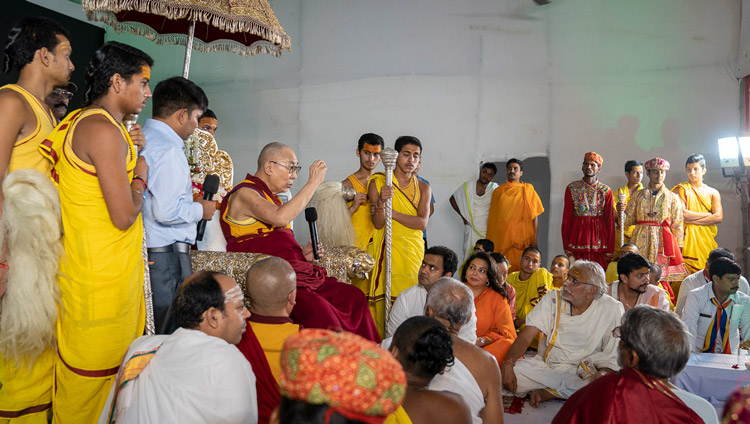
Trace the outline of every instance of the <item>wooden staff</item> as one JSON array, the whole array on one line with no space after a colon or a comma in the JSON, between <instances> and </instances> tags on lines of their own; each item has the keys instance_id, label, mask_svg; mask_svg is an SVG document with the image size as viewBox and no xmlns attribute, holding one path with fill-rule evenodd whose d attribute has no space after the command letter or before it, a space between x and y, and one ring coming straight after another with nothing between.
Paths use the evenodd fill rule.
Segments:
<instances>
[{"instance_id":1,"label":"wooden staff","mask_svg":"<svg viewBox=\"0 0 750 424\"><path fill-rule=\"evenodd\" d=\"M384 286L385 296L385 319L387 323L391 308L391 286L392 272L391 268L392 258L391 246L392 240L392 198L386 199L385 210L385 239L384 243L385 249L385 282ZM395 167L398 154L393 148L386 148L381 151L380 155L385 168L385 186L393 186L393 171Z\"/></svg>"}]
</instances>

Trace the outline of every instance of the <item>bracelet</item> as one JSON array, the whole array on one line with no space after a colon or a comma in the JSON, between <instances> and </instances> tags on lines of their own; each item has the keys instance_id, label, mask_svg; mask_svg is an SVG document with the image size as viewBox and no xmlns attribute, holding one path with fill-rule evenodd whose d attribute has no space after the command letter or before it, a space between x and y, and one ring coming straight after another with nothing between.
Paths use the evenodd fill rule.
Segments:
<instances>
[{"instance_id":1,"label":"bracelet","mask_svg":"<svg viewBox=\"0 0 750 424\"><path fill-rule=\"evenodd\" d=\"M137 181L135 180L141 181L144 187L144 190L147 190L147 184L145 179L137 175L135 176L134 176L131 182L132 184L132 181Z\"/></svg>"}]
</instances>

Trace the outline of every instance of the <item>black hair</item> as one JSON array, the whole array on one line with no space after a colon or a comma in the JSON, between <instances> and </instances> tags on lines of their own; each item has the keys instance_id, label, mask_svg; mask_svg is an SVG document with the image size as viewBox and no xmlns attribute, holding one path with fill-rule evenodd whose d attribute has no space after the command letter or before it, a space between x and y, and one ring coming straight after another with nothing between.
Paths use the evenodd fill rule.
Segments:
<instances>
[{"instance_id":1,"label":"black hair","mask_svg":"<svg viewBox=\"0 0 750 424\"><path fill-rule=\"evenodd\" d=\"M384 141L382 137L374 133L365 133L360 137L358 141L358 145L357 149L362 150L365 144L376 146L384 147Z\"/></svg>"},{"instance_id":2,"label":"black hair","mask_svg":"<svg viewBox=\"0 0 750 424\"><path fill-rule=\"evenodd\" d=\"M422 144L419 139L413 136L399 136L395 142L394 149L399 153L405 145L414 145L420 148L420 155L423 150Z\"/></svg>"},{"instance_id":3,"label":"black hair","mask_svg":"<svg viewBox=\"0 0 750 424\"><path fill-rule=\"evenodd\" d=\"M458 263L458 259L456 254L450 249L444 246L431 246L425 251L425 255L429 254L434 255L441 256L443 261L443 276L450 272L452 276L455 274L457 269Z\"/></svg>"},{"instance_id":4,"label":"black hair","mask_svg":"<svg viewBox=\"0 0 750 424\"><path fill-rule=\"evenodd\" d=\"M436 375L443 372L446 366L451 366L454 362L454 358L451 335L445 327L437 319L425 316L416 316L408 319L399 326L393 336L392 345L398 349L398 360L401 364L405 372L423 378L431 379Z\"/></svg>"},{"instance_id":5,"label":"black hair","mask_svg":"<svg viewBox=\"0 0 750 424\"><path fill-rule=\"evenodd\" d=\"M635 253L629 253L620 258L617 262L617 270L618 276L623 274L627 276L632 272L638 269L644 268L651 269L651 265L648 260L639 254Z\"/></svg>"},{"instance_id":6,"label":"black hair","mask_svg":"<svg viewBox=\"0 0 750 424\"><path fill-rule=\"evenodd\" d=\"M186 279L179 288L173 303L174 312L176 324L180 327L190 329L197 328L203 320L202 316L204 312L213 307L223 312L225 311L225 296L218 281L217 282L216 276L221 274L217 272L207 271L201 271Z\"/></svg>"},{"instance_id":7,"label":"black hair","mask_svg":"<svg viewBox=\"0 0 750 424\"><path fill-rule=\"evenodd\" d=\"M203 113L206 109L208 105L208 100L203 90L193 82L181 76L175 76L162 81L157 84L153 92L152 103L153 101L153 117L167 118L177 111L185 108L189 114L194 110L199 109Z\"/></svg>"},{"instance_id":8,"label":"black hair","mask_svg":"<svg viewBox=\"0 0 750 424\"><path fill-rule=\"evenodd\" d=\"M499 282L499 272L496 264L486 252L476 252L469 257L464 263L462 268L460 277L462 282L466 283L466 274L471 262L475 259L479 259L485 261L488 265L487 271L488 285L490 288L505 298L508 299L508 294L506 290Z\"/></svg>"},{"instance_id":9,"label":"black hair","mask_svg":"<svg viewBox=\"0 0 750 424\"><path fill-rule=\"evenodd\" d=\"M721 279L727 274L741 274L741 269L740 265L733 261L727 258L717 258L715 261L711 262L711 266L709 272L712 279L714 275Z\"/></svg>"},{"instance_id":10,"label":"black hair","mask_svg":"<svg viewBox=\"0 0 750 424\"><path fill-rule=\"evenodd\" d=\"M86 88L84 95L86 106L106 95L111 84L111 77L116 74L127 80L142 70L143 65L153 66L154 61L148 54L134 47L111 40L96 51L88 65L85 76Z\"/></svg>"},{"instance_id":11,"label":"black hair","mask_svg":"<svg viewBox=\"0 0 750 424\"><path fill-rule=\"evenodd\" d=\"M631 172L633 167L638 166L639 166L643 167L643 163L637 160L629 160L624 164L624 169L626 173L630 173Z\"/></svg>"},{"instance_id":12,"label":"black hair","mask_svg":"<svg viewBox=\"0 0 750 424\"><path fill-rule=\"evenodd\" d=\"M205 118L207 118L218 119L215 113L210 109L206 108L202 115L200 116L199 120ZM208 100L207 103L205 104L208 104Z\"/></svg>"},{"instance_id":13,"label":"black hair","mask_svg":"<svg viewBox=\"0 0 750 424\"><path fill-rule=\"evenodd\" d=\"M366 424L362 421L346 418L334 410L327 422L325 418L330 408L329 404L314 404L308 403L302 400L291 399L282 394L278 411L279 415L279 420L281 424L295 424L299 423L318 424L328 423L331 424Z\"/></svg>"},{"instance_id":14,"label":"black hair","mask_svg":"<svg viewBox=\"0 0 750 424\"><path fill-rule=\"evenodd\" d=\"M706 167L706 162L705 157L701 154L692 154L687 158L686 162L686 166L693 163L698 163L704 170Z\"/></svg>"},{"instance_id":15,"label":"black hair","mask_svg":"<svg viewBox=\"0 0 750 424\"><path fill-rule=\"evenodd\" d=\"M480 173L483 169L487 168L491 169L494 173L495 174L497 174L497 167L494 163L490 162L485 162L487 163L483 163L480 167Z\"/></svg>"},{"instance_id":16,"label":"black hair","mask_svg":"<svg viewBox=\"0 0 750 424\"><path fill-rule=\"evenodd\" d=\"M480 239L475 242L475 246L480 245L485 252L490 252L494 251L494 244L491 240L487 239Z\"/></svg>"},{"instance_id":17,"label":"black hair","mask_svg":"<svg viewBox=\"0 0 750 424\"><path fill-rule=\"evenodd\" d=\"M736 258L732 252L725 248L721 247L717 247L710 252L707 259L710 264L718 258L726 258L736 262Z\"/></svg>"},{"instance_id":18,"label":"black hair","mask_svg":"<svg viewBox=\"0 0 750 424\"><path fill-rule=\"evenodd\" d=\"M32 62L36 51L43 47L52 52L60 42L56 35L61 35L69 39L69 32L60 24L50 19L39 16L27 16L17 21L9 31L5 47L3 73L7 74L14 68L22 69L27 64Z\"/></svg>"},{"instance_id":19,"label":"black hair","mask_svg":"<svg viewBox=\"0 0 750 424\"><path fill-rule=\"evenodd\" d=\"M540 257L541 260L541 253L539 249L535 247L530 247L532 246L525 248L522 253L521 257L525 256L527 252L533 252L537 253Z\"/></svg>"},{"instance_id":20,"label":"black hair","mask_svg":"<svg viewBox=\"0 0 750 424\"><path fill-rule=\"evenodd\" d=\"M521 160L514 158L512 158L506 162L506 171L510 165L514 163L518 165L521 171L523 171L523 163Z\"/></svg>"},{"instance_id":21,"label":"black hair","mask_svg":"<svg viewBox=\"0 0 750 424\"><path fill-rule=\"evenodd\" d=\"M510 266L510 264L508 260L502 253L496 252L490 252L489 255L496 263L497 264L504 263L508 266Z\"/></svg>"}]
</instances>

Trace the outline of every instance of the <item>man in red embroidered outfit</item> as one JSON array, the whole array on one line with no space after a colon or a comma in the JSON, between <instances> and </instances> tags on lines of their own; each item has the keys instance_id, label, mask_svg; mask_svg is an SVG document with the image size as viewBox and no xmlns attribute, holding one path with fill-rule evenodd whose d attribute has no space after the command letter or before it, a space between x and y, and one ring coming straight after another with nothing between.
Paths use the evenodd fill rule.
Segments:
<instances>
[{"instance_id":1,"label":"man in red embroidered outfit","mask_svg":"<svg viewBox=\"0 0 750 424\"><path fill-rule=\"evenodd\" d=\"M612 190L606 185L598 181L597 176L603 164L602 156L594 152L585 153L582 169L584 176L581 180L572 182L567 186L564 199L564 210L561 229L564 249L567 256L598 262L605 270L612 257L615 242L614 211Z\"/></svg>"},{"instance_id":2,"label":"man in red embroidered outfit","mask_svg":"<svg viewBox=\"0 0 750 424\"><path fill-rule=\"evenodd\" d=\"M249 175L227 195L221 205L221 227L227 242L227 251L261 253L280 257L288 261L295 270L297 279L297 302L290 316L294 322L302 325L306 328L322 328L337 327L360 335L370 340L379 341L379 336L362 291L353 286L341 283L326 274L325 269L312 263L312 247L309 243L303 250L296 241L289 224L305 207L325 176L326 166L320 159L311 164L309 180L289 202L282 204L277 194L285 191L291 187L300 169L296 155L291 148L281 143L270 143L263 148L258 159L258 167L255 175Z\"/></svg>"}]
</instances>

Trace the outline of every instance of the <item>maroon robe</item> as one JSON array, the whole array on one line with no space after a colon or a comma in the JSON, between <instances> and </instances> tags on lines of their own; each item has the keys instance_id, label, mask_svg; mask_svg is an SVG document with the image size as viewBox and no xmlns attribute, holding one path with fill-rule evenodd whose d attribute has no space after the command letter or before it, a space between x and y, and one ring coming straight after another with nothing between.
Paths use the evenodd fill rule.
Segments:
<instances>
[{"instance_id":1,"label":"maroon robe","mask_svg":"<svg viewBox=\"0 0 750 424\"><path fill-rule=\"evenodd\" d=\"M236 346L249 362L256 378L256 386L258 413L258 423L265 424L269 423L271 413L280 403L281 398L279 386L273 375L264 352L252 328L248 319L246 322L246 330L241 340Z\"/></svg>"},{"instance_id":2,"label":"maroon robe","mask_svg":"<svg viewBox=\"0 0 750 424\"><path fill-rule=\"evenodd\" d=\"M306 260L301 248L295 239L291 229L274 227L265 223L267 229L238 237L232 237L229 225L222 219L220 223L227 242L227 251L238 252L261 253L279 257L288 261L296 272L297 282L296 304L290 316L294 322L306 328L341 329L357 334L379 344L380 338L363 292L354 286L340 282L334 278L328 277L325 268L312 264ZM281 207L281 202L262 180L248 174L245 180L236 186L225 197L221 205L220 217L224 216L232 194L241 187L250 188L256 191L264 198Z\"/></svg>"}]
</instances>

